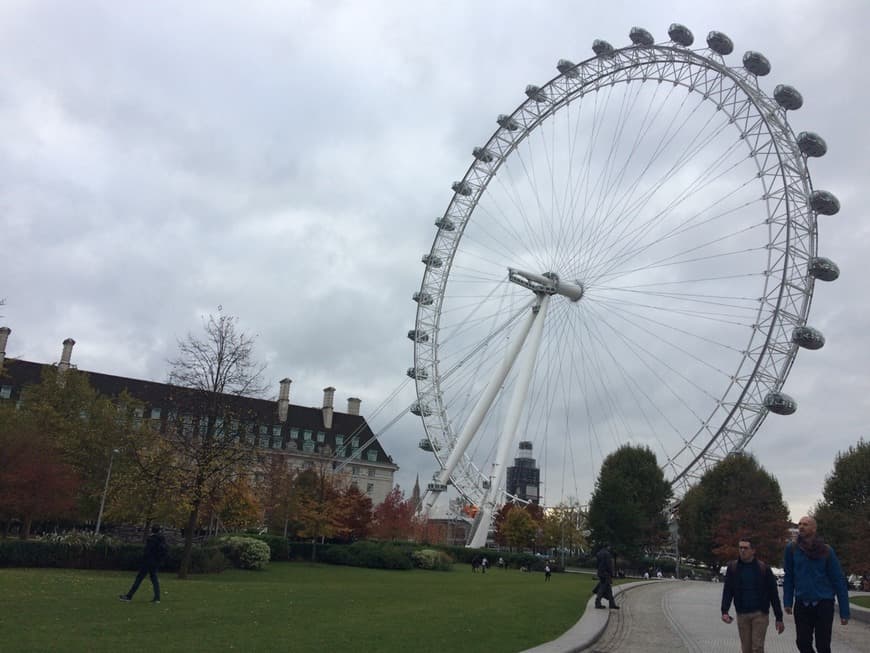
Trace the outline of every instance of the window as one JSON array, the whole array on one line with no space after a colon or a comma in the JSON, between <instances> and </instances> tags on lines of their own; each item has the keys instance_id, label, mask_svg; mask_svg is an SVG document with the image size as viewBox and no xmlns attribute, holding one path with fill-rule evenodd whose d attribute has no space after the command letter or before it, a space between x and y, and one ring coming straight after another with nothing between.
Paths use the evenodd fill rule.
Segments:
<instances>
[{"instance_id":1,"label":"window","mask_svg":"<svg viewBox=\"0 0 870 653\"><path fill-rule=\"evenodd\" d=\"M299 429L297 428L291 428L290 431L290 438L294 440L298 439L299 437Z\"/></svg>"},{"instance_id":2,"label":"window","mask_svg":"<svg viewBox=\"0 0 870 653\"><path fill-rule=\"evenodd\" d=\"M280 425L277 425L273 426L272 431L273 436L278 437L282 436L281 435L281 427Z\"/></svg>"},{"instance_id":3,"label":"window","mask_svg":"<svg viewBox=\"0 0 870 653\"><path fill-rule=\"evenodd\" d=\"M208 429L208 424L209 418L206 416L201 416L199 419L199 432L201 436L206 436Z\"/></svg>"},{"instance_id":4,"label":"window","mask_svg":"<svg viewBox=\"0 0 870 653\"><path fill-rule=\"evenodd\" d=\"M309 440L303 442L303 451L307 453L311 453L313 452L315 447L315 443L313 441Z\"/></svg>"},{"instance_id":5,"label":"window","mask_svg":"<svg viewBox=\"0 0 870 653\"><path fill-rule=\"evenodd\" d=\"M153 420L160 420L161 416L161 409L159 408L152 408L150 418Z\"/></svg>"},{"instance_id":6,"label":"window","mask_svg":"<svg viewBox=\"0 0 870 653\"><path fill-rule=\"evenodd\" d=\"M261 436L264 436L268 434L268 427L262 424L259 428L259 432Z\"/></svg>"},{"instance_id":7,"label":"window","mask_svg":"<svg viewBox=\"0 0 870 653\"><path fill-rule=\"evenodd\" d=\"M351 465L352 473L354 476L359 475L360 471L359 466L355 465Z\"/></svg>"},{"instance_id":8,"label":"window","mask_svg":"<svg viewBox=\"0 0 870 653\"><path fill-rule=\"evenodd\" d=\"M0 388L0 399L7 399L11 398L12 389L12 385L2 385Z\"/></svg>"},{"instance_id":9,"label":"window","mask_svg":"<svg viewBox=\"0 0 870 653\"><path fill-rule=\"evenodd\" d=\"M312 439L312 431L310 430L304 430L303 433L303 440L306 441L311 441Z\"/></svg>"},{"instance_id":10,"label":"window","mask_svg":"<svg viewBox=\"0 0 870 653\"><path fill-rule=\"evenodd\" d=\"M368 476L370 477L374 477L376 474L376 470L374 469L368 469Z\"/></svg>"},{"instance_id":11,"label":"window","mask_svg":"<svg viewBox=\"0 0 870 653\"><path fill-rule=\"evenodd\" d=\"M214 431L215 435L222 436L224 435L224 422L223 418L218 417L215 418Z\"/></svg>"},{"instance_id":12,"label":"window","mask_svg":"<svg viewBox=\"0 0 870 653\"><path fill-rule=\"evenodd\" d=\"M374 484L372 483L367 483L366 488L366 494L370 496L373 492L374 488Z\"/></svg>"},{"instance_id":13,"label":"window","mask_svg":"<svg viewBox=\"0 0 870 653\"><path fill-rule=\"evenodd\" d=\"M344 444L344 440L345 436L342 434L336 434L335 439L335 443L337 447L342 447Z\"/></svg>"},{"instance_id":14,"label":"window","mask_svg":"<svg viewBox=\"0 0 870 653\"><path fill-rule=\"evenodd\" d=\"M366 454L367 460L371 462L375 462L377 459L377 451L374 449L369 449Z\"/></svg>"},{"instance_id":15,"label":"window","mask_svg":"<svg viewBox=\"0 0 870 653\"><path fill-rule=\"evenodd\" d=\"M320 443L324 443L325 441L325 432L321 431L317 431L317 442Z\"/></svg>"},{"instance_id":16,"label":"window","mask_svg":"<svg viewBox=\"0 0 870 653\"><path fill-rule=\"evenodd\" d=\"M355 449L359 447L359 438L355 436L355 437L352 438L351 445Z\"/></svg>"}]
</instances>

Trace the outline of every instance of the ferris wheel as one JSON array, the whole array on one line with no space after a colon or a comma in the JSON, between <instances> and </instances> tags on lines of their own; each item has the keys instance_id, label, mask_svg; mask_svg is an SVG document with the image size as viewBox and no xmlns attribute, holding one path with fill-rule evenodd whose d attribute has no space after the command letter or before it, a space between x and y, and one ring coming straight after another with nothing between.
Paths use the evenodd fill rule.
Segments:
<instances>
[{"instance_id":1,"label":"ferris wheel","mask_svg":"<svg viewBox=\"0 0 870 653\"><path fill-rule=\"evenodd\" d=\"M496 131L475 150L465 176L452 184L453 196L437 225L419 291L415 293L414 364L407 372L416 382L417 399L410 410L422 419L426 436L419 445L434 454L438 468L423 500L426 512L450 484L478 511L469 545L483 546L495 509L519 490L505 487L506 469L521 440L526 450L533 446L541 469L544 501L579 495L579 478L594 479L603 457L628 442L652 448L678 497L717 460L745 448L769 412L793 414L797 402L781 391L798 349L823 347L824 335L806 324L816 280L834 281L840 273L833 261L817 256L817 216L836 214L840 203L829 191L813 190L806 159L825 155L826 143L813 132L794 133L788 119L804 102L795 87L778 85L770 97L758 83L772 68L762 53L748 51L737 66L726 62L734 47L727 35L710 31L705 47L693 48L694 37L686 26L672 24L667 42L657 43L644 28L630 30L631 45L618 49L599 39L592 44L594 56L578 64L560 59L554 79L525 89L526 99L511 113L498 116Z\"/></svg>"}]
</instances>

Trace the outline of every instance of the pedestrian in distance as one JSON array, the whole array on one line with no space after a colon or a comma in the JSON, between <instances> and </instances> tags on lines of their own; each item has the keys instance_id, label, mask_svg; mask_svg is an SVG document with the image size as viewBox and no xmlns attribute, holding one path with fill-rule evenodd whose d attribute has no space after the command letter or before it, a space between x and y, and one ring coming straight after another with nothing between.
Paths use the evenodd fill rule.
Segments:
<instances>
[{"instance_id":1,"label":"pedestrian in distance","mask_svg":"<svg viewBox=\"0 0 870 653\"><path fill-rule=\"evenodd\" d=\"M151 533L147 539L139 571L129 591L119 596L120 601L130 602L146 575L150 576L153 589L153 596L152 603L160 603L160 589L158 575L158 569L168 553L168 547L160 525L154 525L151 529Z\"/></svg>"},{"instance_id":2,"label":"pedestrian in distance","mask_svg":"<svg viewBox=\"0 0 870 653\"><path fill-rule=\"evenodd\" d=\"M834 613L834 596L838 600L841 625L846 626L850 618L850 610L846 580L834 550L817 535L817 525L814 518L805 515L799 520L797 539L786 546L783 565L785 572L783 587L783 601L786 613L794 615L797 648L802 653L813 653L813 639L817 653L830 653Z\"/></svg>"},{"instance_id":3,"label":"pedestrian in distance","mask_svg":"<svg viewBox=\"0 0 870 653\"><path fill-rule=\"evenodd\" d=\"M488 565L488 559L484 556L481 561L481 570L485 575Z\"/></svg>"},{"instance_id":4,"label":"pedestrian in distance","mask_svg":"<svg viewBox=\"0 0 870 653\"><path fill-rule=\"evenodd\" d=\"M607 543L603 543L596 557L597 561L598 588L596 593L595 608L601 609L605 609L602 603L603 598L607 598L610 609L621 609L615 603L615 601L612 590L612 580L615 574L615 565L614 560Z\"/></svg>"},{"instance_id":5,"label":"pedestrian in distance","mask_svg":"<svg viewBox=\"0 0 870 653\"><path fill-rule=\"evenodd\" d=\"M723 622L730 624L733 620L729 613L730 606L733 600L737 617L737 623L742 653L763 653L766 634L768 628L770 607L774 610L776 631L780 634L784 631L783 615L775 576L768 565L756 557L752 538L744 537L739 540L738 545L739 558L727 564L721 604L721 617Z\"/></svg>"},{"instance_id":6,"label":"pedestrian in distance","mask_svg":"<svg viewBox=\"0 0 870 653\"><path fill-rule=\"evenodd\" d=\"M549 582L551 577L551 569L548 563L545 566L545 582Z\"/></svg>"}]
</instances>

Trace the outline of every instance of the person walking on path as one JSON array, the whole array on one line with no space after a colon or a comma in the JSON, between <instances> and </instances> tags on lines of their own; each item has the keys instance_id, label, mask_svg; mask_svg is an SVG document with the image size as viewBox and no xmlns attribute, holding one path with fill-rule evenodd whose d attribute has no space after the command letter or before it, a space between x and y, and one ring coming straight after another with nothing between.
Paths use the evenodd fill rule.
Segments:
<instances>
[{"instance_id":1,"label":"person walking on path","mask_svg":"<svg viewBox=\"0 0 870 653\"><path fill-rule=\"evenodd\" d=\"M133 584L128 592L119 596L120 601L130 602L146 575L149 575L153 588L153 596L152 603L160 603L160 588L157 570L168 552L168 547L160 526L154 525L146 541L144 552L138 573Z\"/></svg>"},{"instance_id":2,"label":"person walking on path","mask_svg":"<svg viewBox=\"0 0 870 653\"><path fill-rule=\"evenodd\" d=\"M786 546L783 565L785 573L783 587L783 601L786 613L794 615L797 648L802 653L813 653L813 638L817 653L830 653L834 611L834 595L839 605L840 623L847 626L850 616L848 590L843 572L833 548L826 544L817 534L817 523L812 517L804 516L799 520L797 539Z\"/></svg>"},{"instance_id":3,"label":"person walking on path","mask_svg":"<svg viewBox=\"0 0 870 653\"><path fill-rule=\"evenodd\" d=\"M603 598L607 598L610 609L619 609L615 602L612 590L612 581L615 571L614 560L607 543L603 543L597 555L597 574L599 580L595 603L595 608L605 609L601 602Z\"/></svg>"},{"instance_id":4,"label":"person walking on path","mask_svg":"<svg viewBox=\"0 0 870 653\"><path fill-rule=\"evenodd\" d=\"M741 538L738 543L739 558L727 564L721 603L721 617L723 622L730 624L733 620L729 613L730 606L733 600L737 617L737 623L742 653L763 653L766 634L769 623L769 610L773 607L776 631L780 634L784 631L783 614L775 578L769 566L755 557L755 550L751 538Z\"/></svg>"}]
</instances>

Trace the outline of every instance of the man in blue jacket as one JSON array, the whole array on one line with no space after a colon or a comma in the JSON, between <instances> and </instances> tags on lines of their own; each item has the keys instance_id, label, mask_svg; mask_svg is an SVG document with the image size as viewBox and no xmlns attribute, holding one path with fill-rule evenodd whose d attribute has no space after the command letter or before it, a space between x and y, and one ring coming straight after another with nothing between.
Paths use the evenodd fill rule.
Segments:
<instances>
[{"instance_id":1,"label":"man in blue jacket","mask_svg":"<svg viewBox=\"0 0 870 653\"><path fill-rule=\"evenodd\" d=\"M755 550L751 538L745 537L739 540L738 545L739 559L730 563L727 567L722 597L721 607L722 621L730 624L733 620L728 612L733 599L735 608L742 653L763 653L766 634L768 628L770 607L773 607L775 618L775 628L780 635L784 631L783 614L775 578L769 566L755 557Z\"/></svg>"},{"instance_id":2,"label":"man in blue jacket","mask_svg":"<svg viewBox=\"0 0 870 653\"><path fill-rule=\"evenodd\" d=\"M839 605L840 620L842 625L847 625L850 615L847 584L838 560L832 547L828 546L817 534L817 523L812 517L804 516L798 522L798 538L786 547L783 566L785 571L783 590L783 602L787 613L794 614L797 647L801 653L813 653L813 637L817 653L830 653L834 608L834 595Z\"/></svg>"}]
</instances>

